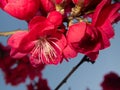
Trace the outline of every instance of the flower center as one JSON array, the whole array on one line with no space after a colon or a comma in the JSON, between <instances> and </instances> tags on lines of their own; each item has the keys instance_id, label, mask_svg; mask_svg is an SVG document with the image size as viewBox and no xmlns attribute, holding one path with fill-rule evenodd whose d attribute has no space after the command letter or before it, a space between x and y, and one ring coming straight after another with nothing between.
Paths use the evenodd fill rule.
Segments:
<instances>
[{"instance_id":1,"label":"flower center","mask_svg":"<svg viewBox=\"0 0 120 90\"><path fill-rule=\"evenodd\" d=\"M33 55L31 55L33 59L35 59L36 62L34 63L41 63L39 62L46 63L48 64L49 63L56 63L56 59L58 58L59 53L61 50L59 46L53 41L58 39L56 38L52 38L40 37L38 41L37 40L36 44L31 53Z\"/></svg>"}]
</instances>

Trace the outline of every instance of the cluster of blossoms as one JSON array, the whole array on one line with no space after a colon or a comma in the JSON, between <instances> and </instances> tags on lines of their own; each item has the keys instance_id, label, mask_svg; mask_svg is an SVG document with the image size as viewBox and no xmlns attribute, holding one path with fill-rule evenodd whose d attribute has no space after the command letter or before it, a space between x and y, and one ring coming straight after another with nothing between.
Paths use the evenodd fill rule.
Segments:
<instances>
[{"instance_id":1,"label":"cluster of blossoms","mask_svg":"<svg viewBox=\"0 0 120 90\"><path fill-rule=\"evenodd\" d=\"M30 64L28 56L23 57L20 59L14 59L9 55L10 51L10 47L6 46L3 46L0 42L0 68L3 72L4 73L4 77L6 84L11 84L12 86L16 86L22 83L26 83L26 80L29 80L30 81L28 85L26 85L27 90L50 90L49 86L48 85L47 80L42 77L42 72L45 67L45 66L46 65L42 64L38 67L36 68L34 67ZM35 79L38 78L38 81Z\"/></svg>"},{"instance_id":2,"label":"cluster of blossoms","mask_svg":"<svg viewBox=\"0 0 120 90\"><path fill-rule=\"evenodd\" d=\"M27 89L28 90L51 90L49 86L48 85L47 80L42 77L42 72L45 67L45 66L46 65L42 64L38 67L36 68L31 66L31 64L30 64L28 56L26 56L18 60L19 59L13 59L13 58L9 56L10 49L11 48L7 46L3 46L1 43L0 45L0 68L4 73L5 76L4 76L6 84L10 84L14 86L21 84L21 83L25 83L28 78L30 79L30 83L26 85ZM101 84L102 90L120 90L120 76L113 72L109 72L111 73L105 75L104 78L104 79ZM35 79L37 76L38 80L36 82ZM91 89L87 89L85 90L89 90Z\"/></svg>"},{"instance_id":3,"label":"cluster of blossoms","mask_svg":"<svg viewBox=\"0 0 120 90\"><path fill-rule=\"evenodd\" d=\"M110 39L114 37L114 31L112 25L114 23L118 22L120 19L120 3L114 3L113 4L111 0L0 0L0 8L11 15L19 19L24 20L28 23L28 30L22 30L17 32L11 36L8 40L8 44L11 48L11 50L10 55L14 58L21 58L27 56L28 56L30 61L33 66L38 66L42 63L49 64L54 64L56 65L60 63L65 59L68 60L68 59L76 57L78 53L80 53L84 54L89 57L91 61L95 61L98 56L100 50L102 50L110 46Z\"/></svg>"}]
</instances>

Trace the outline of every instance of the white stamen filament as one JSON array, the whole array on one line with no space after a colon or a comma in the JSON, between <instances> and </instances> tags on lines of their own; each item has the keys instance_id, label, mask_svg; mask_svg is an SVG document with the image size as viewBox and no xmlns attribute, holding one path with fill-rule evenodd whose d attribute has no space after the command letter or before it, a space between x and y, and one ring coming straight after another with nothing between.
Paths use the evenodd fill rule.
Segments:
<instances>
[{"instance_id":1,"label":"white stamen filament","mask_svg":"<svg viewBox=\"0 0 120 90\"><path fill-rule=\"evenodd\" d=\"M31 56L36 59L38 59L38 63L42 62L43 63L48 62L46 63L50 63L52 61L54 63L58 56L56 55L58 54L56 50L55 49L56 47L58 51L59 49L61 51L60 47L52 40L59 40L56 38L51 38L41 37L36 43L36 44L31 53L32 55ZM53 43L54 47L52 45Z\"/></svg>"}]
</instances>

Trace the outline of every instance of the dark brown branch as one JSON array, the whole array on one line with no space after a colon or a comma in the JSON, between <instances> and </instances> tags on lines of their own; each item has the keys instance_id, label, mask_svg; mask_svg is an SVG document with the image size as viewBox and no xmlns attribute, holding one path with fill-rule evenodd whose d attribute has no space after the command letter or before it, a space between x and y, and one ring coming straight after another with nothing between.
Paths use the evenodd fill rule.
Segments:
<instances>
[{"instance_id":1,"label":"dark brown branch","mask_svg":"<svg viewBox=\"0 0 120 90\"><path fill-rule=\"evenodd\" d=\"M65 83L66 83L66 82L71 75L76 71L78 67L84 63L86 61L90 61L88 57L86 56L84 56L80 62L74 67L73 68L68 74L59 84L55 89L55 90L59 90L60 87Z\"/></svg>"}]
</instances>

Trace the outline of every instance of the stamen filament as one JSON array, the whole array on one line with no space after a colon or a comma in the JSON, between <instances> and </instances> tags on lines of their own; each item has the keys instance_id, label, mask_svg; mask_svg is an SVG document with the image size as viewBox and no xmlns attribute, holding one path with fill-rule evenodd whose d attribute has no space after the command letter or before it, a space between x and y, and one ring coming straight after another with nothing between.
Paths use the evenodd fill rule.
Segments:
<instances>
[{"instance_id":1,"label":"stamen filament","mask_svg":"<svg viewBox=\"0 0 120 90\"><path fill-rule=\"evenodd\" d=\"M60 47L52 40L59 40L56 38L51 38L41 37L36 43L36 44L31 53L33 55L31 55L33 58L34 59L38 60L37 59L39 60L36 62L41 63L39 62L46 63L51 63L51 62L55 63L55 59L56 60L58 56L57 57L58 51L57 53L56 49L60 51L61 51Z\"/></svg>"}]
</instances>

